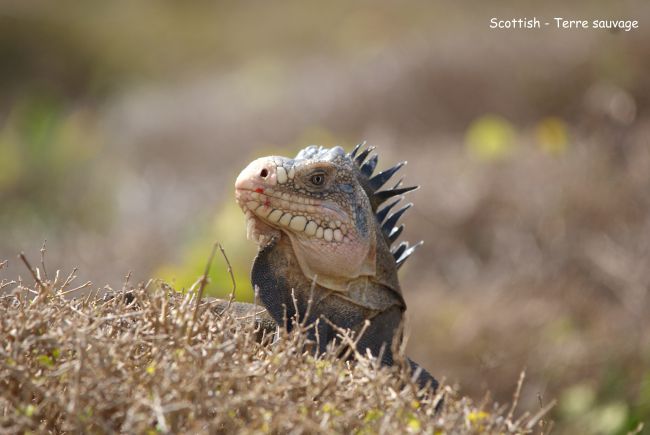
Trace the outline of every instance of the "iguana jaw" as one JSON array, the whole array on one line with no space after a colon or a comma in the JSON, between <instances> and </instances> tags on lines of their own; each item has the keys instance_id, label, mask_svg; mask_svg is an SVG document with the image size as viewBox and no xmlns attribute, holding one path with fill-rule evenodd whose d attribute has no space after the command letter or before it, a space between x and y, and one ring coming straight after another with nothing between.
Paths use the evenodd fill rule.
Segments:
<instances>
[{"instance_id":1,"label":"iguana jaw","mask_svg":"<svg viewBox=\"0 0 650 435\"><path fill-rule=\"evenodd\" d=\"M293 171L280 164L287 159L275 157L267 157L252 162L238 177L235 185L237 201L247 217L247 236L262 247L269 243L272 238L285 236L289 238L295 255L305 276L310 279L316 278L319 283L335 290L345 291L348 280L363 276L373 276L375 272L375 247L374 238L370 237L365 240L357 233L353 219L349 211L332 201L322 198L310 197L288 186Z\"/></svg>"}]
</instances>

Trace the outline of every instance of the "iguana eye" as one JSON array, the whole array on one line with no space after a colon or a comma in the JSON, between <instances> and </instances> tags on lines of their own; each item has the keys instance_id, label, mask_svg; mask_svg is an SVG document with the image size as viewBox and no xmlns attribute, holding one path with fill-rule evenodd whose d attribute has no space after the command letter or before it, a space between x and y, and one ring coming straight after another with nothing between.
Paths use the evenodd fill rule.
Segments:
<instances>
[{"instance_id":1,"label":"iguana eye","mask_svg":"<svg viewBox=\"0 0 650 435\"><path fill-rule=\"evenodd\" d=\"M325 175L321 173L316 173L318 174L313 174L310 179L311 183L314 185L319 186L323 184L325 180Z\"/></svg>"}]
</instances>

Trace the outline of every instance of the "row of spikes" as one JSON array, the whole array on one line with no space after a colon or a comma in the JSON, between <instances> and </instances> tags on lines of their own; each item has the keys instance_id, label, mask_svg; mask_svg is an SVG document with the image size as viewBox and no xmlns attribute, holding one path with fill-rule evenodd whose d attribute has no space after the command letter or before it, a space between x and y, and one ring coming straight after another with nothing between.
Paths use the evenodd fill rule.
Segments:
<instances>
[{"instance_id":1,"label":"row of spikes","mask_svg":"<svg viewBox=\"0 0 650 435\"><path fill-rule=\"evenodd\" d=\"M398 270L422 242L409 246L409 242L403 240L398 246L392 246L404 229L404 224L397 225L400 218L413 204L409 203L389 215L390 210L402 200L404 194L418 188L418 186L401 187L402 178L391 189L379 190L407 162L402 162L373 176L374 171L378 162L378 155L375 154L367 160L368 155L376 148L370 145L360 152L358 151L366 145L366 141L357 145L348 155L366 178L373 191L371 201L375 210L384 202L392 197L399 196L396 200L375 212L384 234L389 242L389 246Z\"/></svg>"}]
</instances>

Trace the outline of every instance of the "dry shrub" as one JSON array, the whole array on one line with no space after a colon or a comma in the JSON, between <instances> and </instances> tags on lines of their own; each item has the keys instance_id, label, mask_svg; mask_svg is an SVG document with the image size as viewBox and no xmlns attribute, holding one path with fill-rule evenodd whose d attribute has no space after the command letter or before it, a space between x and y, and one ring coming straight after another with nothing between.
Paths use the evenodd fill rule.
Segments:
<instances>
[{"instance_id":1,"label":"dry shrub","mask_svg":"<svg viewBox=\"0 0 650 435\"><path fill-rule=\"evenodd\" d=\"M514 406L500 406L485 399L480 404L459 395L447 385L436 395L417 389L404 367L379 368L376 359L356 354L346 361L337 357L345 348L332 346L327 354L315 358L308 348L304 329L258 340L252 319L236 318L232 310L218 310L212 301L196 298L200 292L177 293L165 284L153 282L133 288L126 286L110 298L98 291L71 300L73 278L47 280L45 273L28 266L37 284L28 287L22 281L0 282L0 431L4 433L35 432L218 433L283 432L300 433L405 433L522 433L548 430L549 426L542 418L546 410L526 412L519 418L514 417ZM342 338L343 342L354 339L347 333ZM436 411L444 394L444 404Z\"/></svg>"}]
</instances>

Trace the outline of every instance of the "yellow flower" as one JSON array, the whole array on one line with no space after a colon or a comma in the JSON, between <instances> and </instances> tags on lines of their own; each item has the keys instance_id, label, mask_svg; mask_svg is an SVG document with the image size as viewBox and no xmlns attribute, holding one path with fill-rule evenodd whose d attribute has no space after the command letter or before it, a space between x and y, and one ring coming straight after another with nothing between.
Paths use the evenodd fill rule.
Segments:
<instances>
[{"instance_id":1,"label":"yellow flower","mask_svg":"<svg viewBox=\"0 0 650 435\"><path fill-rule=\"evenodd\" d=\"M490 115L486 115L474 121L469 127L466 134L466 145L469 152L474 156L482 160L501 160L510 156L515 149L516 141L516 131L510 122L500 116Z\"/></svg>"},{"instance_id":2,"label":"yellow flower","mask_svg":"<svg viewBox=\"0 0 650 435\"><path fill-rule=\"evenodd\" d=\"M548 117L541 120L537 125L535 131L535 135L538 145L544 152L554 155L559 155L564 153L568 146L568 138L567 127L564 121L556 117Z\"/></svg>"}]
</instances>

